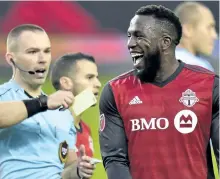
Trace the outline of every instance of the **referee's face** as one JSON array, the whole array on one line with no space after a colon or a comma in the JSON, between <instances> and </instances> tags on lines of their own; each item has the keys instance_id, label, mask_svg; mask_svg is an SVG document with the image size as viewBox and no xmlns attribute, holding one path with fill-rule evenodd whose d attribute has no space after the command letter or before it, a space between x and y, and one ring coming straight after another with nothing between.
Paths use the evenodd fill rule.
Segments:
<instances>
[{"instance_id":1,"label":"referee's face","mask_svg":"<svg viewBox=\"0 0 220 179\"><path fill-rule=\"evenodd\" d=\"M17 45L16 49L13 54L13 59L17 66L18 66L22 69L28 71L33 71L36 73L34 74L29 74L28 72L24 72L16 68L15 74L15 78L18 78L21 83L26 84L33 87L34 88L36 88L40 86L44 83L48 73L49 68L51 61L50 41L46 33L45 32L37 31L31 32L33 31L24 31L26 32L21 33L17 40Z\"/></svg>"}]
</instances>

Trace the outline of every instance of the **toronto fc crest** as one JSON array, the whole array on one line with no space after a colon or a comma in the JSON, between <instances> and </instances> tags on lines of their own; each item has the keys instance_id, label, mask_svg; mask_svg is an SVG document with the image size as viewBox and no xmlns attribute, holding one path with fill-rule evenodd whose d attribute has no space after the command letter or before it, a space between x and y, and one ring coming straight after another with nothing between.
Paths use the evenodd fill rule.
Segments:
<instances>
[{"instance_id":1,"label":"toronto fc crest","mask_svg":"<svg viewBox=\"0 0 220 179\"><path fill-rule=\"evenodd\" d=\"M99 126L100 124L99 129L101 131L103 131L105 127L105 115L103 114L100 115L100 119Z\"/></svg>"},{"instance_id":2,"label":"toronto fc crest","mask_svg":"<svg viewBox=\"0 0 220 179\"><path fill-rule=\"evenodd\" d=\"M185 106L190 107L194 106L199 100L196 96L196 93L189 89L186 90L186 91L182 93L182 97L178 100L185 105Z\"/></svg>"}]
</instances>

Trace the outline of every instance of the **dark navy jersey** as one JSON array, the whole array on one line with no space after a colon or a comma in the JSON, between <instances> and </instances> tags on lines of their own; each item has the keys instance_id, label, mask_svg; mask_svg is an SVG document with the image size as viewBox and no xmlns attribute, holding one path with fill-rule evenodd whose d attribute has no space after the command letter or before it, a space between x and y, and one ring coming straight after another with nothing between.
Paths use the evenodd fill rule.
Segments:
<instances>
[{"instance_id":1,"label":"dark navy jersey","mask_svg":"<svg viewBox=\"0 0 220 179\"><path fill-rule=\"evenodd\" d=\"M208 179L214 179L211 155L210 150L210 138L212 141L213 147L217 162L219 165L219 78L211 72L200 67L187 65L180 61L180 65L174 74L170 76L167 80L161 83L143 83L135 76L133 70L116 78L107 83L103 89L100 101L100 139L101 153L106 171L109 179Z\"/></svg>"}]
</instances>

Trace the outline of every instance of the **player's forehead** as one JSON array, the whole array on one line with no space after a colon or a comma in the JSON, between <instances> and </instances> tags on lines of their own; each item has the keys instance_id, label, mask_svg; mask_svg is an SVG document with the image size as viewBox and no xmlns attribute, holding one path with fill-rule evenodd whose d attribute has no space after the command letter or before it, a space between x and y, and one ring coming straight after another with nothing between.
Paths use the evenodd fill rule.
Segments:
<instances>
[{"instance_id":1,"label":"player's forehead","mask_svg":"<svg viewBox=\"0 0 220 179\"><path fill-rule=\"evenodd\" d=\"M50 48L51 46L50 40L48 36L45 32L41 31L25 31L21 33L17 39L18 47L21 50L29 49L30 48L43 49Z\"/></svg>"},{"instance_id":2,"label":"player's forehead","mask_svg":"<svg viewBox=\"0 0 220 179\"><path fill-rule=\"evenodd\" d=\"M98 75L98 71L97 66L95 63L85 59L84 59L77 61L75 66L77 74L79 74L83 76L88 75L88 74L97 76Z\"/></svg>"},{"instance_id":3,"label":"player's forehead","mask_svg":"<svg viewBox=\"0 0 220 179\"><path fill-rule=\"evenodd\" d=\"M200 24L215 25L215 21L214 17L212 13L209 9L204 7L200 7L199 10L199 18L200 16L199 21Z\"/></svg>"},{"instance_id":4,"label":"player's forehead","mask_svg":"<svg viewBox=\"0 0 220 179\"><path fill-rule=\"evenodd\" d=\"M151 16L140 15L136 15L131 19L130 24L128 30L129 33L134 33L132 32L138 31L143 32L143 33L150 29L153 29L154 27L155 22L155 18Z\"/></svg>"}]
</instances>

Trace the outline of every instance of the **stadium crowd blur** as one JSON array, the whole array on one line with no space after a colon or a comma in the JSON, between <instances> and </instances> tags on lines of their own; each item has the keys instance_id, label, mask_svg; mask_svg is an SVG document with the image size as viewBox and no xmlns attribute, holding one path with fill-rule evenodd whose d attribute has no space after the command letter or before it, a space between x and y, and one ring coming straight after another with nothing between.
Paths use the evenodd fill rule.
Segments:
<instances>
[{"instance_id":1,"label":"stadium crowd blur","mask_svg":"<svg viewBox=\"0 0 220 179\"><path fill-rule=\"evenodd\" d=\"M11 78L11 71L9 66L4 59L5 51L6 34L14 27L21 24L35 24L40 26L48 32L52 42L52 52L53 60L64 54L70 52L79 52L79 51L93 55L96 59L99 66L99 72L101 77L111 77L126 71L132 68L131 58L126 46L127 42L127 30L131 18L139 7L150 4L160 4L169 8L174 11L181 2L180 1L172 2L157 1L121 2L114 1L110 2L98 1L94 2L84 1L73 2L67 1L46 1L30 2L26 1L20 2L0 2L0 81L1 83ZM195 53L190 55L208 62L216 73L219 74L219 23L219 2L217 1L200 2L207 7L213 15L216 26L216 35L210 37L215 44L209 53L204 53L206 47L203 35L199 35L196 30L194 34L190 34L192 39L196 34L199 37L194 39L193 45L198 47ZM189 29L184 29L183 36L189 38ZM199 23L201 19L198 12L196 21ZM182 45L181 47L190 53L186 46ZM96 145L95 150L99 153L98 145ZM122 7L126 7L121 11ZM104 174L104 170L102 167L102 171ZM99 141L95 139L94 142ZM211 33L207 34L211 36ZM98 113L96 117L98 118Z\"/></svg>"},{"instance_id":2,"label":"stadium crowd blur","mask_svg":"<svg viewBox=\"0 0 220 179\"><path fill-rule=\"evenodd\" d=\"M17 25L25 23L31 23L36 24L44 28L49 34L52 40L52 51L54 59L67 52L75 52L82 51L94 55L100 65L100 72L118 74L131 68L131 60L126 45L127 37L126 33L130 17L132 16L138 7L149 4L161 4L173 10L182 2L149 2L82 2L71 2L65 1L49 2L26 2L0 2L0 48L0 56L2 57L0 61L0 66L9 67L4 60L5 44L6 35L10 29ZM218 74L219 41L216 39L214 48L211 54L196 54L196 55L209 61L209 62ZM219 28L218 24L219 18L219 7L218 2L201 2L213 13L216 24L217 33ZM4 74L5 68L1 70L1 76L9 75L10 73ZM121 7L126 5L126 9L121 13ZM196 44L202 44L203 40L197 40ZM105 67L111 65L112 68L107 68ZM200 21L199 17L196 21Z\"/></svg>"}]
</instances>

